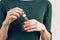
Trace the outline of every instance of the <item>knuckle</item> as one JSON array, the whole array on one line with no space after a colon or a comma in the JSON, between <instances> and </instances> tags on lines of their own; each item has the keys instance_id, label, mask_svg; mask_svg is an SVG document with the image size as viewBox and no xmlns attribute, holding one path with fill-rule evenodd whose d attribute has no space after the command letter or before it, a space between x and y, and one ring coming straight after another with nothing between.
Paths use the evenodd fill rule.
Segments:
<instances>
[{"instance_id":1,"label":"knuckle","mask_svg":"<svg viewBox=\"0 0 60 40\"><path fill-rule=\"evenodd\" d=\"M22 8L16 8L19 9L20 11L24 11L23 10Z\"/></svg>"},{"instance_id":2,"label":"knuckle","mask_svg":"<svg viewBox=\"0 0 60 40\"><path fill-rule=\"evenodd\" d=\"M24 9L20 8L18 9L22 10Z\"/></svg>"},{"instance_id":3,"label":"knuckle","mask_svg":"<svg viewBox=\"0 0 60 40\"><path fill-rule=\"evenodd\" d=\"M14 8L18 8L20 7L16 7Z\"/></svg>"},{"instance_id":4,"label":"knuckle","mask_svg":"<svg viewBox=\"0 0 60 40\"><path fill-rule=\"evenodd\" d=\"M35 21L36 21L36 19L32 19Z\"/></svg>"},{"instance_id":5,"label":"knuckle","mask_svg":"<svg viewBox=\"0 0 60 40\"><path fill-rule=\"evenodd\" d=\"M9 13L13 11L13 9L11 9L6 13Z\"/></svg>"}]
</instances>

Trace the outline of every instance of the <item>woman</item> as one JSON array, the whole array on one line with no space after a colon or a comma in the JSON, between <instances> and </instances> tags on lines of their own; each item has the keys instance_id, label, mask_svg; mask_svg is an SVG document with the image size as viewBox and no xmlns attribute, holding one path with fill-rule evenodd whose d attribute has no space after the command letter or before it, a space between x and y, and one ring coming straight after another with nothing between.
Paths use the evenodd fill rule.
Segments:
<instances>
[{"instance_id":1,"label":"woman","mask_svg":"<svg viewBox=\"0 0 60 40\"><path fill-rule=\"evenodd\" d=\"M46 0L2 0L0 4L0 28L1 26L0 31L0 40L39 40L40 38L41 35L41 39L44 40L50 40L51 38L51 4ZM26 14L29 19L30 20L25 21L25 19L21 16L24 14Z\"/></svg>"}]
</instances>

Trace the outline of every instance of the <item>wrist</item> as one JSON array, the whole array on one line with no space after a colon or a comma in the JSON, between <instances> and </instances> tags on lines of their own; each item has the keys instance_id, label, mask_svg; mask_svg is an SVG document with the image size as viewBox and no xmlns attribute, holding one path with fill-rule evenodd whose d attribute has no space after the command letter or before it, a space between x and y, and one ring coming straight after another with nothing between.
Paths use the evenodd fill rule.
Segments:
<instances>
[{"instance_id":1,"label":"wrist","mask_svg":"<svg viewBox=\"0 0 60 40\"><path fill-rule=\"evenodd\" d=\"M43 33L47 31L48 30L44 29L39 32L42 33Z\"/></svg>"},{"instance_id":2,"label":"wrist","mask_svg":"<svg viewBox=\"0 0 60 40\"><path fill-rule=\"evenodd\" d=\"M44 24L43 27L41 31L40 32L40 33L44 33L48 31L47 30Z\"/></svg>"},{"instance_id":3,"label":"wrist","mask_svg":"<svg viewBox=\"0 0 60 40\"><path fill-rule=\"evenodd\" d=\"M7 23L9 22L5 20L2 24L3 26L7 26L11 24Z\"/></svg>"},{"instance_id":4,"label":"wrist","mask_svg":"<svg viewBox=\"0 0 60 40\"><path fill-rule=\"evenodd\" d=\"M44 29L39 32L42 34L47 33L47 29Z\"/></svg>"}]
</instances>

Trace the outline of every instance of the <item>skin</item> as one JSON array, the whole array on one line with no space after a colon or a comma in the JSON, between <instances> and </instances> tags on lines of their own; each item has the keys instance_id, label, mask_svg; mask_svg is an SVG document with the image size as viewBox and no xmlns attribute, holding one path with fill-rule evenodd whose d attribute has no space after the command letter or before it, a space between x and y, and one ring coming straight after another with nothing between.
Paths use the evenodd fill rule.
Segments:
<instances>
[{"instance_id":1,"label":"skin","mask_svg":"<svg viewBox=\"0 0 60 40\"><path fill-rule=\"evenodd\" d=\"M33 1L31 0L20 0L23 1Z\"/></svg>"},{"instance_id":2,"label":"skin","mask_svg":"<svg viewBox=\"0 0 60 40\"><path fill-rule=\"evenodd\" d=\"M7 14L6 18L2 24L2 26L0 30L0 40L6 40L8 36L8 33L7 35L9 27L10 23L11 23L18 18L21 17L24 12L23 9L16 7L17 8L10 9L7 13ZM44 24L43 24L39 22L35 19L33 19L23 22L22 26L23 30L24 31L28 32L32 32L37 31L41 33L41 39L44 40L50 40L50 34L45 27Z\"/></svg>"}]
</instances>

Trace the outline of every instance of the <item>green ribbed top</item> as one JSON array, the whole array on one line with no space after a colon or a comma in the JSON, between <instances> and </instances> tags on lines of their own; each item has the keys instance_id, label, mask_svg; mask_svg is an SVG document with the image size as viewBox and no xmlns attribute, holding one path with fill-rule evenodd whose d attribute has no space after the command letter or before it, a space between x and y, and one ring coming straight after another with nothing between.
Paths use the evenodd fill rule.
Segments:
<instances>
[{"instance_id":1,"label":"green ribbed top","mask_svg":"<svg viewBox=\"0 0 60 40\"><path fill-rule=\"evenodd\" d=\"M8 10L9 10L16 7L22 8L25 12L28 18L31 19L35 19L44 24L49 32L51 33L51 14L52 16L51 4L46 0L39 0L27 1L13 0L2 0L0 3L0 28L2 24L2 23L4 20L6 16ZM15 21L11 23L9 28L8 35L8 39L6 40L39 40L40 36L40 33L38 32L28 32L30 33L23 31L22 30L22 23L25 21L23 17L16 19Z\"/></svg>"}]
</instances>

